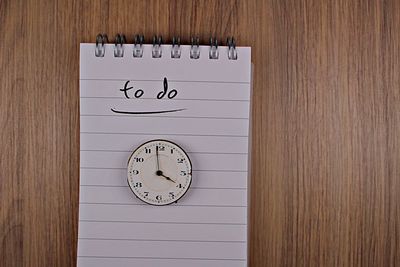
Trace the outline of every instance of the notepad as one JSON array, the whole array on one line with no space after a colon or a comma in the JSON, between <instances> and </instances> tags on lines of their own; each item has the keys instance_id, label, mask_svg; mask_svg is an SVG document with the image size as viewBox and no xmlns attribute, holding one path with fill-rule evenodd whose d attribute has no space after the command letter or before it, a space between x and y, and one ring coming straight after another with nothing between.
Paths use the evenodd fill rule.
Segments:
<instances>
[{"instance_id":1,"label":"notepad","mask_svg":"<svg viewBox=\"0 0 400 267\"><path fill-rule=\"evenodd\" d=\"M248 199L249 143L251 60L250 47L237 47L237 60L228 59L228 47L218 46L219 55L218 59L210 59L210 46L199 46L200 57L196 59L190 57L192 46L180 45L180 58L171 58L172 45L161 45L162 57L153 58L153 45L142 45L143 57L133 57L134 44L123 45L123 56L114 56L115 45L104 44L104 57L95 56L96 44L80 44L80 180L78 252L77 263L79 267L94 266L139 266L143 267L218 266L247 266L248 252ZM166 139L178 144L187 152L192 162L192 183L186 194L176 203L165 206L148 205L136 197L129 188L127 181L127 162L133 150L145 142L154 139ZM165 80L168 84L165 92Z\"/></svg>"}]
</instances>

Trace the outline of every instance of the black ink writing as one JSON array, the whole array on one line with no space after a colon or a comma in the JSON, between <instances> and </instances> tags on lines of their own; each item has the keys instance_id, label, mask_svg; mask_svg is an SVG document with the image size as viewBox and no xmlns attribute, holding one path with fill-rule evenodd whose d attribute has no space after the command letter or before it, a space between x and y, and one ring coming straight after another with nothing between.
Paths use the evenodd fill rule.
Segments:
<instances>
[{"instance_id":1,"label":"black ink writing","mask_svg":"<svg viewBox=\"0 0 400 267\"><path fill-rule=\"evenodd\" d=\"M130 81L127 81L124 86L124 88L118 89L123 92L124 92L125 97L128 99L130 99L129 94L128 96L128 91L134 88L132 87L127 87ZM139 97L143 96L144 92L142 89L137 89L139 90L136 90L134 94L135 98L141 98Z\"/></svg>"},{"instance_id":2,"label":"black ink writing","mask_svg":"<svg viewBox=\"0 0 400 267\"><path fill-rule=\"evenodd\" d=\"M118 110L111 108L111 111L115 112L113 113L126 114L139 115L154 114L169 113L181 111L186 110L184 109L177 109L171 110L153 111L141 111L137 112L133 111L124 111Z\"/></svg>"},{"instance_id":3,"label":"black ink writing","mask_svg":"<svg viewBox=\"0 0 400 267\"><path fill-rule=\"evenodd\" d=\"M115 113L122 114L140 115L153 114L169 113L173 112L177 112L185 110L184 108L178 109L167 110L149 111L125 111L112 108L111 107L111 111ZM178 93L179 92L175 89L169 90L168 81L166 77L164 77L163 82L163 90L158 93L156 97L157 99L161 99L165 97L167 95L168 99L172 99L176 97ZM128 88L130 81L126 81L124 88L118 89L122 92L123 92L126 98L129 99L128 91L134 89L133 85L129 87ZM135 90L134 96L135 98L139 98L143 96L145 91L139 88L140 89Z\"/></svg>"},{"instance_id":4,"label":"black ink writing","mask_svg":"<svg viewBox=\"0 0 400 267\"><path fill-rule=\"evenodd\" d=\"M164 90L158 93L157 98L157 99L161 99L167 94L168 88L168 82L166 77L164 77L163 84ZM177 94L177 90L174 89L172 90L168 93L168 98L170 99L174 98Z\"/></svg>"}]
</instances>

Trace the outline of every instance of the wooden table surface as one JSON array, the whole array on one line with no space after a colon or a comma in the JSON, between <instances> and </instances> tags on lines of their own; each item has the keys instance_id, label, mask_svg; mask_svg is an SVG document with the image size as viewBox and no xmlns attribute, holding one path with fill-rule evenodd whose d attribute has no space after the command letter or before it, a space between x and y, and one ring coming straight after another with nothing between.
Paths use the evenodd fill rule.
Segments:
<instances>
[{"instance_id":1,"label":"wooden table surface","mask_svg":"<svg viewBox=\"0 0 400 267\"><path fill-rule=\"evenodd\" d=\"M94 42L97 33L105 32L112 36L119 32L127 34L131 43L133 34L143 32L148 43L154 34L161 34L168 41L177 34L187 43L190 35L198 35L204 44L211 35L224 39L232 34L240 45L251 46L254 65L254 86L252 98L252 129L250 266L400 266L400 1L341 0L333 1L314 0L218 1L43 1L1 0L0 5L0 257L0 266L74 266L76 262L79 180L79 42Z\"/></svg>"}]
</instances>

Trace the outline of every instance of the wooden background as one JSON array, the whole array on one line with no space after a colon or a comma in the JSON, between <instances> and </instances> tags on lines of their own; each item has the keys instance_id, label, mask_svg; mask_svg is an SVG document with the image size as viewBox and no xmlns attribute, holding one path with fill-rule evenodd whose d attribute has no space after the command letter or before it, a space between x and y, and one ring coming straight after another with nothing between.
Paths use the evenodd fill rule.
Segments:
<instances>
[{"instance_id":1,"label":"wooden background","mask_svg":"<svg viewBox=\"0 0 400 267\"><path fill-rule=\"evenodd\" d=\"M127 34L131 42L133 33L143 33L149 42L152 34L161 34L169 41L173 35L180 35L186 43L191 35L199 35L203 43L212 35L225 39L229 35L235 36L239 44L253 47L254 78L252 130L250 266L400 266L400 1L339 0L193 1L41 1L0 0L0 254L0 266L75 266L76 260L79 172L79 42L94 42L97 33L105 32L112 36L119 32Z\"/></svg>"}]
</instances>

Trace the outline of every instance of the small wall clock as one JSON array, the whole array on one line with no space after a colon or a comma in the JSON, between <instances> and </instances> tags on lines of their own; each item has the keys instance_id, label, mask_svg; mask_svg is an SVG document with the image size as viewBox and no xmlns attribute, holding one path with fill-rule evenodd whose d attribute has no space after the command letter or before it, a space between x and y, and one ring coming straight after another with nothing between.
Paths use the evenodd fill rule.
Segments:
<instances>
[{"instance_id":1,"label":"small wall clock","mask_svg":"<svg viewBox=\"0 0 400 267\"><path fill-rule=\"evenodd\" d=\"M158 139L146 142L134 150L128 161L128 183L133 193L141 200L148 204L160 206L170 204L178 201L189 189L192 179L192 167L191 162L186 152L178 145L170 141Z\"/></svg>"}]
</instances>

